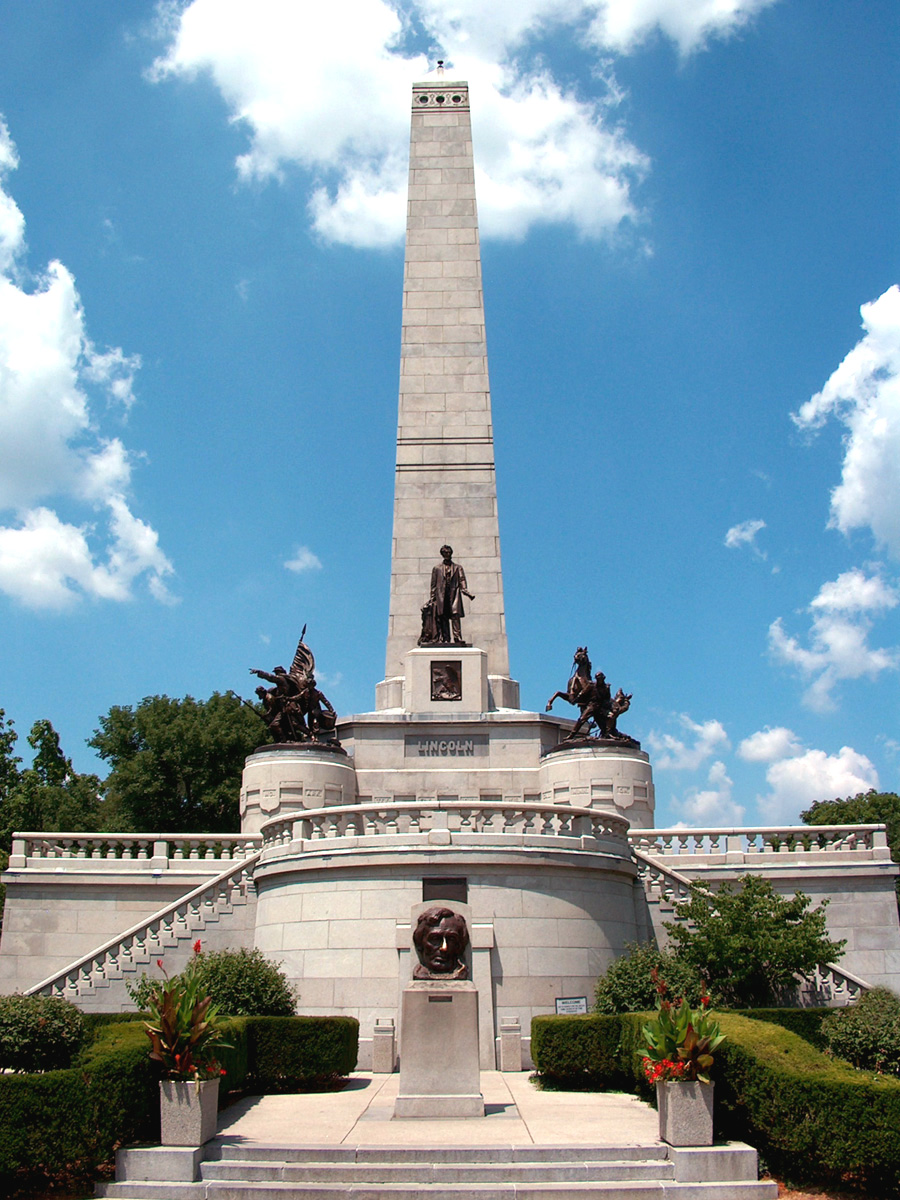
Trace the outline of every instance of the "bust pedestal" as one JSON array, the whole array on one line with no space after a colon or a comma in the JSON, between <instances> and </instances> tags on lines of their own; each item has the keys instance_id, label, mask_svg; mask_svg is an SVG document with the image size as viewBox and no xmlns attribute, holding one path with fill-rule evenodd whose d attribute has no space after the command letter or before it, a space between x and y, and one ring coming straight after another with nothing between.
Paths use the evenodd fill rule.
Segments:
<instances>
[{"instance_id":1,"label":"bust pedestal","mask_svg":"<svg viewBox=\"0 0 900 1200\"><path fill-rule=\"evenodd\" d=\"M478 992L472 981L415 980L403 990L402 1007L399 1092L394 1111L394 1118L484 1117L484 1103L480 1088L478 1021Z\"/></svg>"}]
</instances>

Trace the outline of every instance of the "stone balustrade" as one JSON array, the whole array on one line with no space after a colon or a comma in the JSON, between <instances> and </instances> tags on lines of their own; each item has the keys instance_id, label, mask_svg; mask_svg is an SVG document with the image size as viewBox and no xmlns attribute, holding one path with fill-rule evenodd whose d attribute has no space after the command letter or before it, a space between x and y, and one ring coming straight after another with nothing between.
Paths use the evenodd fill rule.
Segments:
<instances>
[{"instance_id":1,"label":"stone balustrade","mask_svg":"<svg viewBox=\"0 0 900 1200\"><path fill-rule=\"evenodd\" d=\"M243 834L110 834L16 832L13 838L9 869L57 867L64 862L67 869L102 869L219 870L225 862L244 860L262 845L259 836Z\"/></svg>"},{"instance_id":2,"label":"stone balustrade","mask_svg":"<svg viewBox=\"0 0 900 1200\"><path fill-rule=\"evenodd\" d=\"M323 843L351 845L368 844L424 844L487 845L538 844L564 849L586 849L629 857L626 820L603 810L530 802L424 800L383 805L374 803L302 811L267 822L261 830L266 858L291 850L314 851Z\"/></svg>"},{"instance_id":3,"label":"stone balustrade","mask_svg":"<svg viewBox=\"0 0 900 1200\"><path fill-rule=\"evenodd\" d=\"M61 971L28 989L25 994L42 994L74 1000L101 982L119 978L126 973L161 956L164 950L193 937L212 919L216 918L223 908L246 902L249 894L253 892L253 870L262 852L258 850L250 857L229 866L212 880L200 885L184 896L69 965Z\"/></svg>"},{"instance_id":4,"label":"stone balustrade","mask_svg":"<svg viewBox=\"0 0 900 1200\"><path fill-rule=\"evenodd\" d=\"M751 862L763 855L783 855L840 854L863 851L868 852L867 857L888 861L890 857L884 827L880 825L802 826L687 829L632 829L628 836L633 848L659 857L682 856L720 856L723 862Z\"/></svg>"}]
</instances>

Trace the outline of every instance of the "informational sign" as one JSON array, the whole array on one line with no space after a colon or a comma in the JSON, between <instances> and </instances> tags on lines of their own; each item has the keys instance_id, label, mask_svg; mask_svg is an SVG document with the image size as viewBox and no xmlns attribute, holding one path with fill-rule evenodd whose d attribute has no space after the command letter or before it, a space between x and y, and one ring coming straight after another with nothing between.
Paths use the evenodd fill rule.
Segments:
<instances>
[{"instance_id":1,"label":"informational sign","mask_svg":"<svg viewBox=\"0 0 900 1200\"><path fill-rule=\"evenodd\" d=\"M556 998L555 1003L557 1015L583 1015L587 1014L587 998L583 996L581 997L564 997Z\"/></svg>"}]
</instances>

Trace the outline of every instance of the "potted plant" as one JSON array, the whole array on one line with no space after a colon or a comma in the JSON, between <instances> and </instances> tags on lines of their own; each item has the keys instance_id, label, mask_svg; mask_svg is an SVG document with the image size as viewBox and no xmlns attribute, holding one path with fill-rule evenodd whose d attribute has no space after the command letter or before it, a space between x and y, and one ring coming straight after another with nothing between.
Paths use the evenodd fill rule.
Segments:
<instances>
[{"instance_id":1,"label":"potted plant","mask_svg":"<svg viewBox=\"0 0 900 1200\"><path fill-rule=\"evenodd\" d=\"M713 1084L708 1074L714 1062L712 1052L725 1038L708 1010L709 998L704 989L699 1009L692 1009L686 999L669 1001L666 986L654 968L653 977L657 990L657 1015L655 1021L642 1027L647 1049L641 1051L645 1073L649 1081L656 1085L660 1138L673 1146L694 1146L711 1145L713 1141Z\"/></svg>"},{"instance_id":2,"label":"potted plant","mask_svg":"<svg viewBox=\"0 0 900 1200\"><path fill-rule=\"evenodd\" d=\"M222 1041L217 1009L197 981L195 964L202 947L199 941L194 946L195 956L180 975L169 978L162 967L162 959L156 961L166 978L151 993L149 1004L151 1019L146 1026L151 1043L150 1058L162 1064L166 1076L160 1083L161 1140L163 1145L199 1146L214 1136L216 1130L219 1082L224 1072L215 1058L215 1048L226 1046Z\"/></svg>"}]
</instances>

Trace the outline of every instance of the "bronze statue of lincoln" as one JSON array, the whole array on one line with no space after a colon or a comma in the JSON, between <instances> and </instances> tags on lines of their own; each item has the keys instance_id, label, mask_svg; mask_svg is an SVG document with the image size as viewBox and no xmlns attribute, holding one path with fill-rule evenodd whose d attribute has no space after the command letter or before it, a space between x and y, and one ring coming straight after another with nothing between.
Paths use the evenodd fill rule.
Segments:
<instances>
[{"instance_id":1,"label":"bronze statue of lincoln","mask_svg":"<svg viewBox=\"0 0 900 1200\"><path fill-rule=\"evenodd\" d=\"M450 643L459 644L464 644L461 631L461 620L465 615L462 599L463 595L474 601L474 595L467 590L467 583L464 571L460 564L453 562L453 548L445 544L441 549L442 563L432 569L430 599L437 640L442 643Z\"/></svg>"}]
</instances>

